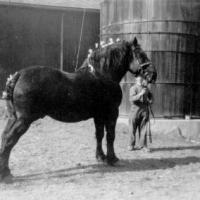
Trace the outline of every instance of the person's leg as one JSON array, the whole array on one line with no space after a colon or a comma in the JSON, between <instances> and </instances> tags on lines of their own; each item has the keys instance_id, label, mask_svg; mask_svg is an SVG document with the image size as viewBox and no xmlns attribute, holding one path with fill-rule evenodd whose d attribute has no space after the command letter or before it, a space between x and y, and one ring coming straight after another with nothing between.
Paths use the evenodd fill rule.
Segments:
<instances>
[{"instance_id":1,"label":"person's leg","mask_svg":"<svg viewBox=\"0 0 200 200\"><path fill-rule=\"evenodd\" d=\"M137 112L131 112L129 116L129 134L130 138L129 141L128 150L132 151L133 150L134 150L136 142L136 138L137 126L138 128L137 123Z\"/></svg>"},{"instance_id":2,"label":"person's leg","mask_svg":"<svg viewBox=\"0 0 200 200\"><path fill-rule=\"evenodd\" d=\"M148 111L144 110L141 113L141 119L139 128L140 136L139 143L139 147L142 148L148 149L147 144L147 137L148 127L147 127L148 125L149 115Z\"/></svg>"}]
</instances>

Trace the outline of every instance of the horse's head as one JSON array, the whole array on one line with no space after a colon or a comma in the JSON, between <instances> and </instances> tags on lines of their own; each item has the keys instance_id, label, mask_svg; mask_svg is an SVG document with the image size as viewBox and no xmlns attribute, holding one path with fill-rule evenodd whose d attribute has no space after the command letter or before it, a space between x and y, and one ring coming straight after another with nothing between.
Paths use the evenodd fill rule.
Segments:
<instances>
[{"instance_id":1,"label":"horse's head","mask_svg":"<svg viewBox=\"0 0 200 200\"><path fill-rule=\"evenodd\" d=\"M113 40L106 44L101 45L101 47L89 53L89 56L84 62L80 68L87 68L91 65L97 73L98 72L112 79L113 81L120 82L123 76L129 71L135 75L140 75L144 77L148 82L152 83L156 81L157 74L155 68L147 56L138 43L136 37L132 42L123 41L119 41L113 42Z\"/></svg>"},{"instance_id":2,"label":"horse's head","mask_svg":"<svg viewBox=\"0 0 200 200\"><path fill-rule=\"evenodd\" d=\"M130 63L129 68L128 70L132 73L136 75L140 75L146 79L149 83L155 83L155 82L157 78L157 73L155 67L147 56L147 54L146 54L138 43L137 38L134 38L132 42L131 40L131 44L133 55L133 61Z\"/></svg>"}]
</instances>

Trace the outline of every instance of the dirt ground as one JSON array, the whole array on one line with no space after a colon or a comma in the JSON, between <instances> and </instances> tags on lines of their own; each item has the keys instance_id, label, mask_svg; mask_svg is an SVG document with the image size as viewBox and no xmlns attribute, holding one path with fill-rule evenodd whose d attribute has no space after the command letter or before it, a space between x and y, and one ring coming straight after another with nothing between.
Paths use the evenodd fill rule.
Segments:
<instances>
[{"instance_id":1,"label":"dirt ground","mask_svg":"<svg viewBox=\"0 0 200 200\"><path fill-rule=\"evenodd\" d=\"M9 184L0 184L0 200L82 200L124 200L135 199L140 200L147 199L156 200L154 199L187 200L195 200L199 198L200 190L200 145L190 143L183 140L177 133L173 132L166 134L155 132L153 136L152 153L146 153L138 151L132 152L127 151L128 135L126 125L121 123L117 125L116 132L115 149L120 161L115 167L108 166L95 160L95 141L93 121L89 120L84 122L71 124L60 123L49 118L46 118L35 122L24 136L20 140L13 150L10 160L10 168L15 178L13 183ZM0 124L1 133L6 121L1 116Z\"/></svg>"}]
</instances>

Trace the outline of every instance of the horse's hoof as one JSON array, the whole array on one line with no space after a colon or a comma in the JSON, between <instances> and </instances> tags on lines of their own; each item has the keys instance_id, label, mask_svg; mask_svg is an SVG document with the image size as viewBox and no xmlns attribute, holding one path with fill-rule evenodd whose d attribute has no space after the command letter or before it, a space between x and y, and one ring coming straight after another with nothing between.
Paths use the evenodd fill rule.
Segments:
<instances>
[{"instance_id":1,"label":"horse's hoof","mask_svg":"<svg viewBox=\"0 0 200 200\"><path fill-rule=\"evenodd\" d=\"M115 156L113 157L107 157L107 164L111 166L113 166L120 160Z\"/></svg>"},{"instance_id":2,"label":"horse's hoof","mask_svg":"<svg viewBox=\"0 0 200 200\"><path fill-rule=\"evenodd\" d=\"M98 162L105 162L106 158L105 154L99 154L95 156L97 157L96 158Z\"/></svg>"},{"instance_id":3,"label":"horse's hoof","mask_svg":"<svg viewBox=\"0 0 200 200\"><path fill-rule=\"evenodd\" d=\"M8 184L13 183L13 176L14 175L10 174L6 176L4 176L0 175L0 184L1 182L4 183Z\"/></svg>"},{"instance_id":4,"label":"horse's hoof","mask_svg":"<svg viewBox=\"0 0 200 200\"><path fill-rule=\"evenodd\" d=\"M9 168L6 168L0 172L0 182L9 183L11 183L13 179L13 177L11 173L10 172Z\"/></svg>"}]
</instances>

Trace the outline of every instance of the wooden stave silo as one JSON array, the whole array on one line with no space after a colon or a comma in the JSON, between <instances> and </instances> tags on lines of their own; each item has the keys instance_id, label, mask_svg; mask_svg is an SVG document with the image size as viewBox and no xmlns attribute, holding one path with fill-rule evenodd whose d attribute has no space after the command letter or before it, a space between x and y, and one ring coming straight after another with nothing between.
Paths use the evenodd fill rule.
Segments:
<instances>
[{"instance_id":1,"label":"wooden stave silo","mask_svg":"<svg viewBox=\"0 0 200 200\"><path fill-rule=\"evenodd\" d=\"M106 40L111 37L115 38L119 37L123 39L129 40L136 36L144 49L155 64L158 72L158 78L157 82L152 88L154 94L155 100L153 107L156 117L183 117L188 114L192 117L200 117L200 72L199 58L200 52L200 2L197 0L186 1L188 0L134 0L106 0L101 3L100 24L101 39ZM129 111L130 105L128 101L128 95L129 89L133 82L133 77L128 73L121 83L124 96L120 111L122 115L127 115Z\"/></svg>"}]
</instances>

